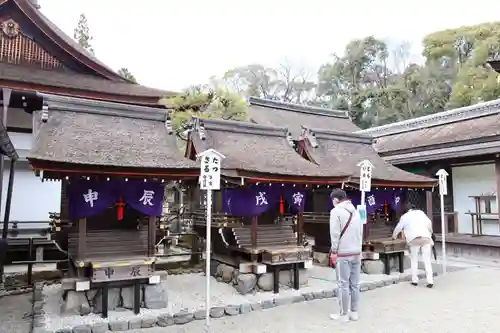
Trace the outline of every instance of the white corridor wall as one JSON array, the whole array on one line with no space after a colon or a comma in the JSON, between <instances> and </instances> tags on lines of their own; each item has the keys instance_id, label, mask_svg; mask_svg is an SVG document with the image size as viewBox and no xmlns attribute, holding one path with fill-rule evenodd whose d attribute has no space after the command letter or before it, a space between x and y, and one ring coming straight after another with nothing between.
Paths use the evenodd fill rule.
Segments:
<instances>
[{"instance_id":1,"label":"white corridor wall","mask_svg":"<svg viewBox=\"0 0 500 333\"><path fill-rule=\"evenodd\" d=\"M453 197L454 209L458 214L458 219L459 223L458 230L459 233L472 233L471 216L464 213L471 212L475 212L475 201L469 196L490 195L497 195L496 190L496 185L495 164L485 164L481 165L452 167ZM500 235L500 226L498 220L494 221L483 221L483 234L490 235ZM498 213L497 201L492 202L492 213Z\"/></svg>"},{"instance_id":2,"label":"white corridor wall","mask_svg":"<svg viewBox=\"0 0 500 333\"><path fill-rule=\"evenodd\" d=\"M36 177L25 157L31 146L32 134L26 133L8 133L21 159L16 162L16 166L10 216L10 221L49 221L48 212L60 212L61 188L61 182L41 182L40 178ZM10 167L10 162L6 160L3 178L1 215L1 221L3 221L6 201ZM19 228L28 228L47 227L46 223L35 225L19 225Z\"/></svg>"}]
</instances>

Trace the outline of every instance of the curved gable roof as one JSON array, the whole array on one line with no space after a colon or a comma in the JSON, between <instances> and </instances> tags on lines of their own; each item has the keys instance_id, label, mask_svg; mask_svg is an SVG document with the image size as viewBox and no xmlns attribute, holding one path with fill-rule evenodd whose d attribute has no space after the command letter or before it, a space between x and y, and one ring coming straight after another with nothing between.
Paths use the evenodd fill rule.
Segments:
<instances>
[{"instance_id":1,"label":"curved gable roof","mask_svg":"<svg viewBox=\"0 0 500 333\"><path fill-rule=\"evenodd\" d=\"M156 108L141 107L122 104L50 95L42 95L45 104L44 111L37 111L34 117L37 124L34 131L35 138L28 159L65 163L100 166L138 168L175 169L198 169L197 164L184 157L176 142L175 135L168 132L166 121L166 112ZM45 111L46 120L42 121L42 115Z\"/></svg>"},{"instance_id":2,"label":"curved gable roof","mask_svg":"<svg viewBox=\"0 0 500 333\"><path fill-rule=\"evenodd\" d=\"M254 122L262 125L273 126L286 126L290 131L294 138L299 138L301 131L301 124L313 128L342 131L351 133L360 130L350 119L346 111L334 110L304 105L295 104L276 101L253 97L250 97L248 112L250 119Z\"/></svg>"},{"instance_id":3,"label":"curved gable roof","mask_svg":"<svg viewBox=\"0 0 500 333\"><path fill-rule=\"evenodd\" d=\"M100 94L96 98L106 100L132 102L136 100L138 104L158 105L159 99L166 96L176 94L172 92L148 87L133 83L121 76L82 47L53 23L29 0L2 0L0 6L8 11L16 11L12 15L17 17L22 15L44 36L58 49L59 56L68 55L68 59L86 69L85 74L61 72L54 70L49 72L41 68L26 67L21 65L6 63L0 64L0 80L5 80L2 84L11 88L20 90L29 89L58 94L63 93L59 90L76 89L75 95L93 98L95 94ZM91 93L89 94L78 94L79 90ZM25 84L41 85L30 87Z\"/></svg>"},{"instance_id":4,"label":"curved gable roof","mask_svg":"<svg viewBox=\"0 0 500 333\"><path fill-rule=\"evenodd\" d=\"M93 71L105 78L115 81L128 82L127 80L119 75L109 67L100 61L93 55L82 47L75 41L52 22L37 8L33 4L30 0L12 0L25 15L49 38L67 53Z\"/></svg>"},{"instance_id":5,"label":"curved gable roof","mask_svg":"<svg viewBox=\"0 0 500 333\"><path fill-rule=\"evenodd\" d=\"M308 161L300 156L291 145L290 141L287 137L288 130L284 127L266 126L244 122L210 119L202 119L194 118L195 130L190 133L190 139L197 153L212 148L225 156L222 166L225 171L242 171L286 176L309 177L329 177L332 173L325 173L315 164Z\"/></svg>"},{"instance_id":6,"label":"curved gable roof","mask_svg":"<svg viewBox=\"0 0 500 333\"><path fill-rule=\"evenodd\" d=\"M368 160L373 164L372 177L372 183L381 185L386 184L403 187L407 186L412 187L431 187L436 184L436 180L404 171L392 165L379 156L372 146L372 138L366 135L318 129L312 129L304 127L305 131L304 140L304 147L308 156L324 170L330 170L331 173L339 173L348 174L354 182L359 181L360 173L359 163L364 160Z\"/></svg>"}]
</instances>

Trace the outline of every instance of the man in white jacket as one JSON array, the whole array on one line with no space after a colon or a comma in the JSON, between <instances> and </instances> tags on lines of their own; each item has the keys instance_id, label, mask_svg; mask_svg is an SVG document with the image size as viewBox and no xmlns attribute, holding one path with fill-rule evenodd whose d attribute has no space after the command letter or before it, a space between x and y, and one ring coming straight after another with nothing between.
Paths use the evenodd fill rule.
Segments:
<instances>
[{"instance_id":1,"label":"man in white jacket","mask_svg":"<svg viewBox=\"0 0 500 333\"><path fill-rule=\"evenodd\" d=\"M433 274L431 260L432 247L434 244L432 240L432 222L424 212L416 209L411 203L407 203L405 208L406 213L402 215L399 222L395 228L393 234L393 239L396 239L401 232L404 232L405 237L410 249L412 280L412 285L417 286L418 284L418 270L419 252L421 251L425 269L428 289L433 287Z\"/></svg>"},{"instance_id":2,"label":"man in white jacket","mask_svg":"<svg viewBox=\"0 0 500 333\"><path fill-rule=\"evenodd\" d=\"M347 197L346 192L340 189L336 189L331 192L330 197L334 206L330 214L330 225L331 247L330 253L332 262L336 264L337 276L339 280L339 284L340 314L332 314L329 318L343 322L358 320L358 307L360 291L359 289L360 277L363 225L358 212L352 203Z\"/></svg>"}]
</instances>

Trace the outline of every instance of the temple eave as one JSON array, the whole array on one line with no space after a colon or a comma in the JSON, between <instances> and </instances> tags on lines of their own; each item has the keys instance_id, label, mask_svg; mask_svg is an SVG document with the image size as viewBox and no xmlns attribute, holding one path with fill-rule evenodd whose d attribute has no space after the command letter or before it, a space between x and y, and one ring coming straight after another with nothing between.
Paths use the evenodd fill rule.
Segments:
<instances>
[{"instance_id":1,"label":"temple eave","mask_svg":"<svg viewBox=\"0 0 500 333\"><path fill-rule=\"evenodd\" d=\"M85 90L44 85L31 83L15 82L13 81L0 79L0 85L14 90L23 91L36 91L41 93L61 95L66 96L89 99L126 103L132 103L138 105L143 105L159 107L159 97L154 97L148 96L111 94L103 92Z\"/></svg>"},{"instance_id":2,"label":"temple eave","mask_svg":"<svg viewBox=\"0 0 500 333\"><path fill-rule=\"evenodd\" d=\"M285 183L308 184L327 185L340 184L344 182L348 181L348 177L343 176L335 177L300 176L286 175L281 175L268 173L249 171L241 170L237 170L238 176L244 178L246 182L255 183L263 182L276 183Z\"/></svg>"},{"instance_id":3,"label":"temple eave","mask_svg":"<svg viewBox=\"0 0 500 333\"><path fill-rule=\"evenodd\" d=\"M179 178L192 179L198 177L199 173L199 168L193 168L137 168L121 166L105 166L86 164L75 164L38 159L28 157L28 161L36 173L44 172L44 178L57 179L62 179L66 177L81 177L85 176L94 177L108 177L113 176L145 178Z\"/></svg>"}]
</instances>

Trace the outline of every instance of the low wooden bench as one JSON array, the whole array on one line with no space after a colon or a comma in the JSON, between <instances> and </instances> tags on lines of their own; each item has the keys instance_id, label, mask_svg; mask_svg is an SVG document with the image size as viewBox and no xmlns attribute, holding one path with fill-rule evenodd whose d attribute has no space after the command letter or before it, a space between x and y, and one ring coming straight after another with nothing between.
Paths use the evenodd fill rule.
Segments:
<instances>
[{"instance_id":1,"label":"low wooden bench","mask_svg":"<svg viewBox=\"0 0 500 333\"><path fill-rule=\"evenodd\" d=\"M279 278L281 269L286 266L292 265L293 275L293 287L296 291L300 289L300 281L299 276L300 268L300 264L305 261L299 260L301 261L289 262L281 262L281 263L262 261L268 267L270 267L273 275L273 292L278 295L279 291Z\"/></svg>"},{"instance_id":2,"label":"low wooden bench","mask_svg":"<svg viewBox=\"0 0 500 333\"><path fill-rule=\"evenodd\" d=\"M384 265L384 274L390 275L391 267L391 258L397 258L399 263L399 272L404 273L404 255L406 243L403 239L392 240L392 233L393 229L392 226L385 223L381 220L378 220L377 223L367 223L367 232L364 245L364 248L367 248L371 251L378 254Z\"/></svg>"},{"instance_id":3,"label":"low wooden bench","mask_svg":"<svg viewBox=\"0 0 500 333\"><path fill-rule=\"evenodd\" d=\"M310 251L306 248L295 245L291 246L276 246L265 249L262 254L262 263L266 264L271 270L273 274L273 290L275 294L279 293L279 277L280 271L284 268L291 265L293 273L293 278L292 280L294 289L299 290L300 283L299 278L300 265L310 259Z\"/></svg>"},{"instance_id":4,"label":"low wooden bench","mask_svg":"<svg viewBox=\"0 0 500 333\"><path fill-rule=\"evenodd\" d=\"M372 246L374 252L379 254L380 258L384 264L384 274L389 275L391 269L390 264L391 258L398 258L399 268L399 273L404 273L404 255L406 243L404 240L400 239L393 240L392 238L378 239L371 240L369 246Z\"/></svg>"},{"instance_id":5,"label":"low wooden bench","mask_svg":"<svg viewBox=\"0 0 500 333\"><path fill-rule=\"evenodd\" d=\"M252 246L252 241L251 228L245 227L233 228L234 237L237 243L238 250L248 253L261 256L261 263L265 265L273 274L273 289L274 293L279 293L279 273L286 267L290 267L293 271L293 287L298 290L300 285L299 276L300 265L310 259L310 250L302 246L297 245L297 238L294 233L292 225L263 225L258 227L257 232L257 242L256 246Z\"/></svg>"}]
</instances>

